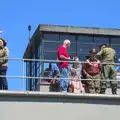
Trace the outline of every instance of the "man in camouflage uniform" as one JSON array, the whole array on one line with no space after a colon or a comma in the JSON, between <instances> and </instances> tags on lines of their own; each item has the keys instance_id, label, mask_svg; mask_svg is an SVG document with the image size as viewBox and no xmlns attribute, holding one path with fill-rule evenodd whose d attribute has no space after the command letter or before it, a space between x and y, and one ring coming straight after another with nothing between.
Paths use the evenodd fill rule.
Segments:
<instances>
[{"instance_id":1,"label":"man in camouflage uniform","mask_svg":"<svg viewBox=\"0 0 120 120\"><path fill-rule=\"evenodd\" d=\"M111 81L110 82L112 89L112 94L117 94L117 88L116 73L116 67L114 63L115 63L115 57L116 53L114 49L109 45L101 45L100 48L101 48L100 52L99 52L96 54L102 57L102 61L103 63L107 63L108 64L104 64L102 65L102 69L101 80L102 78L101 83L101 89L100 93L102 94L106 94L105 93L107 87L106 83L108 82L104 80L113 80Z\"/></svg>"}]
</instances>

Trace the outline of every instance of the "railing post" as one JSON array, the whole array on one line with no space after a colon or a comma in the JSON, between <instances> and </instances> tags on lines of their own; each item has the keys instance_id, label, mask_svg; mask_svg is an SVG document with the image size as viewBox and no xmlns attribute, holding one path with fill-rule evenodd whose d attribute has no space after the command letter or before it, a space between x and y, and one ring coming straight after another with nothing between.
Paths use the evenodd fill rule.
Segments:
<instances>
[{"instance_id":1,"label":"railing post","mask_svg":"<svg viewBox=\"0 0 120 120\"><path fill-rule=\"evenodd\" d=\"M24 92L24 59L22 59L22 89Z\"/></svg>"}]
</instances>

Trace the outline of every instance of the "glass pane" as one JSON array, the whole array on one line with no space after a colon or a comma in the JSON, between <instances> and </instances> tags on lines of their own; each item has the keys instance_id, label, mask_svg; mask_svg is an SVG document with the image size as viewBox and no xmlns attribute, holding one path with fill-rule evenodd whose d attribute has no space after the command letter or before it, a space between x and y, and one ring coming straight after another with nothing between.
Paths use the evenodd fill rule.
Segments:
<instances>
[{"instance_id":1,"label":"glass pane","mask_svg":"<svg viewBox=\"0 0 120 120\"><path fill-rule=\"evenodd\" d=\"M72 42L76 42L76 37L74 35L66 34L60 34L60 40L63 41L66 39L68 39Z\"/></svg>"},{"instance_id":2,"label":"glass pane","mask_svg":"<svg viewBox=\"0 0 120 120\"><path fill-rule=\"evenodd\" d=\"M101 44L109 44L109 38L101 37L94 37L94 43Z\"/></svg>"},{"instance_id":3,"label":"glass pane","mask_svg":"<svg viewBox=\"0 0 120 120\"><path fill-rule=\"evenodd\" d=\"M57 60L57 52L45 52L44 55L44 59L47 60Z\"/></svg>"},{"instance_id":4,"label":"glass pane","mask_svg":"<svg viewBox=\"0 0 120 120\"><path fill-rule=\"evenodd\" d=\"M40 68L37 68L37 76L35 77L39 77L40 73Z\"/></svg>"},{"instance_id":5,"label":"glass pane","mask_svg":"<svg viewBox=\"0 0 120 120\"><path fill-rule=\"evenodd\" d=\"M94 44L79 44L79 53L82 54L88 54L90 51L91 50L96 47L95 46Z\"/></svg>"},{"instance_id":6,"label":"glass pane","mask_svg":"<svg viewBox=\"0 0 120 120\"><path fill-rule=\"evenodd\" d=\"M120 44L120 38L111 38L111 44Z\"/></svg>"},{"instance_id":7,"label":"glass pane","mask_svg":"<svg viewBox=\"0 0 120 120\"><path fill-rule=\"evenodd\" d=\"M60 43L58 42L44 42L44 51L57 51L60 45Z\"/></svg>"},{"instance_id":8,"label":"glass pane","mask_svg":"<svg viewBox=\"0 0 120 120\"><path fill-rule=\"evenodd\" d=\"M117 45L112 45L112 46L115 50L117 55L119 52L120 54L120 45L119 44Z\"/></svg>"},{"instance_id":9,"label":"glass pane","mask_svg":"<svg viewBox=\"0 0 120 120\"><path fill-rule=\"evenodd\" d=\"M87 36L78 36L78 42L81 43L93 43L93 37Z\"/></svg>"},{"instance_id":10,"label":"glass pane","mask_svg":"<svg viewBox=\"0 0 120 120\"><path fill-rule=\"evenodd\" d=\"M49 69L49 63L44 63L44 69L45 71L48 67Z\"/></svg>"},{"instance_id":11,"label":"glass pane","mask_svg":"<svg viewBox=\"0 0 120 120\"><path fill-rule=\"evenodd\" d=\"M85 61L88 55L89 54L82 54L84 55L79 55L80 62L81 61Z\"/></svg>"},{"instance_id":12,"label":"glass pane","mask_svg":"<svg viewBox=\"0 0 120 120\"><path fill-rule=\"evenodd\" d=\"M59 41L59 34L44 34L44 40L47 41Z\"/></svg>"},{"instance_id":13,"label":"glass pane","mask_svg":"<svg viewBox=\"0 0 120 120\"><path fill-rule=\"evenodd\" d=\"M70 47L68 48L68 52L75 52L76 53L77 52L76 43L71 43Z\"/></svg>"}]
</instances>

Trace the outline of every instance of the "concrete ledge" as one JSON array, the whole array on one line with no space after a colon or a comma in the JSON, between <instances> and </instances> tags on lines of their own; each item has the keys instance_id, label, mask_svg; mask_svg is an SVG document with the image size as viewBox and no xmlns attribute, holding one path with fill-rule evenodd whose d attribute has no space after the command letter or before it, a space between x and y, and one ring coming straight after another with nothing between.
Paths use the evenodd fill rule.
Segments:
<instances>
[{"instance_id":1,"label":"concrete ledge","mask_svg":"<svg viewBox=\"0 0 120 120\"><path fill-rule=\"evenodd\" d=\"M80 99L80 98L95 99L100 99L98 100L103 99L107 99L105 100L110 99L119 99L120 101L120 95L108 95L104 94L106 95L98 94L80 94L68 93L54 92L36 92L22 91L0 91L0 97L6 96L10 97L8 96L15 97L19 97L17 96L22 97L35 97L42 98L40 97L53 98L57 98L55 97L59 98L57 97L61 98L59 97L64 98L74 98L72 99L76 98Z\"/></svg>"},{"instance_id":2,"label":"concrete ledge","mask_svg":"<svg viewBox=\"0 0 120 120\"><path fill-rule=\"evenodd\" d=\"M69 120L73 120L73 119L77 120L81 119L86 120L110 120L119 119L120 103L120 96L118 95L99 95L85 94L81 94L61 93L54 93L48 92L50 93L38 92L16 91L0 91L0 102L1 110L0 112L1 120L22 120L24 119L29 120L33 120L34 118L38 119L49 120L61 120L61 117L64 117L64 119Z\"/></svg>"}]
</instances>

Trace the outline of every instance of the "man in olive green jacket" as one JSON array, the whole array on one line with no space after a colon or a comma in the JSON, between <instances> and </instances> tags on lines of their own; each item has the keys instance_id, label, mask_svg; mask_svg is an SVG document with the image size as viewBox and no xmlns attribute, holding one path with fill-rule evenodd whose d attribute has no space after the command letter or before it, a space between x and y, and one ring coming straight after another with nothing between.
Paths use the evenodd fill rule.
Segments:
<instances>
[{"instance_id":1,"label":"man in olive green jacket","mask_svg":"<svg viewBox=\"0 0 120 120\"><path fill-rule=\"evenodd\" d=\"M101 85L101 89L100 93L102 94L106 94L105 93L107 87L106 83L108 83L104 80L109 80L107 79L111 80L110 82L112 89L112 94L117 94L117 88L116 73L116 67L114 63L115 63L115 59L116 53L114 49L109 45L101 45L101 49L100 52L99 52L96 54L102 57L102 61L104 64L102 66L102 71L101 78L102 76Z\"/></svg>"}]
</instances>

